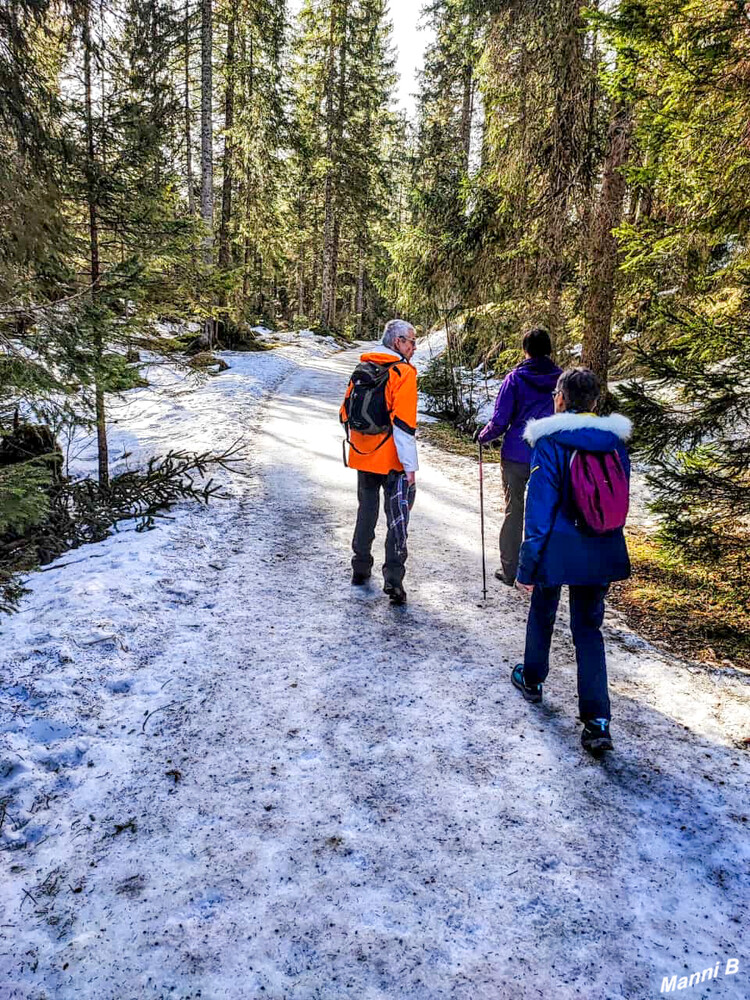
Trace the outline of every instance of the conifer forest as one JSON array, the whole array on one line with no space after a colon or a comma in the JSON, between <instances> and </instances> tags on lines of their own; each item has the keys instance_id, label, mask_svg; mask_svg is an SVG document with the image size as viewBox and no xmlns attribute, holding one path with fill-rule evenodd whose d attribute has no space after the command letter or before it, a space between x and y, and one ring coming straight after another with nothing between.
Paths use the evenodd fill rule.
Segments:
<instances>
[{"instance_id":1,"label":"conifer forest","mask_svg":"<svg viewBox=\"0 0 750 1000\"><path fill-rule=\"evenodd\" d=\"M747 975L750 587L750 0L0 0L0 1000L644 1000L683 989L694 999L748 997ZM535 373L526 412L518 389L494 438L487 434L522 367ZM609 498L588 522L577 489ZM353 370L369 372L355 427ZM503 547L513 526L518 536L512 570Z\"/></svg>"},{"instance_id":2,"label":"conifer forest","mask_svg":"<svg viewBox=\"0 0 750 1000\"><path fill-rule=\"evenodd\" d=\"M108 485L107 400L136 376L115 344L169 351L185 344L153 343L153 318L199 321L202 347L249 345L252 325L307 326L353 339L372 335L396 311L424 329L447 322L455 358L502 373L517 354L518 334L532 321L549 327L559 359L583 362L620 389L621 405L638 417L638 446L649 461L669 543L699 558L746 562L750 495L747 248L750 15L744 0L645 0L587 4L572 0L475 3L471 0L434 0L423 7L422 22L429 31L414 117L394 109L394 45L386 0L241 0L235 3L170 0L17 0L0 10L1 158L0 300L2 427L8 434L20 402L47 424L80 420L98 427L99 485ZM23 530L49 502L38 488L54 469L5 465L0 480L0 528Z\"/></svg>"}]
</instances>

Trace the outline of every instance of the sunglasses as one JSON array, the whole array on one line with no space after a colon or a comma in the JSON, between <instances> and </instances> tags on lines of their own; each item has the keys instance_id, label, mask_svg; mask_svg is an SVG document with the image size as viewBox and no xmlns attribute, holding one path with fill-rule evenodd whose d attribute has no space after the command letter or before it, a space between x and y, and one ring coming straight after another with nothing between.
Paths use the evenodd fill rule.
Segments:
<instances>
[{"instance_id":1,"label":"sunglasses","mask_svg":"<svg viewBox=\"0 0 750 1000\"><path fill-rule=\"evenodd\" d=\"M397 338L399 339L413 345L416 345L416 341L417 340L401 336L403 337L401 337Z\"/></svg>"}]
</instances>

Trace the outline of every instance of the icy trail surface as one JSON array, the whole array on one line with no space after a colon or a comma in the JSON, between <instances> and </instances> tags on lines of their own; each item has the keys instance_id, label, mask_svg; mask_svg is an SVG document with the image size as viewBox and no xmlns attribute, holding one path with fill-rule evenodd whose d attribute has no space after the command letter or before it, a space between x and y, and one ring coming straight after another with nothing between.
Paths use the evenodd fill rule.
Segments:
<instances>
[{"instance_id":1,"label":"icy trail surface","mask_svg":"<svg viewBox=\"0 0 750 1000\"><path fill-rule=\"evenodd\" d=\"M528 706L508 684L509 667L522 656L526 602L491 578L489 599L481 601L476 465L423 446L410 541L407 608L391 609L375 578L369 590L351 590L347 562L356 503L354 473L342 467L337 407L357 355L288 348L259 355L230 357L231 370L180 397L169 415L170 446L220 446L245 438L248 476L233 479L230 498L204 510L187 507L146 535L127 532L68 555L34 577L21 613L0 623L0 997L4 1000L260 1000L526 1000L636 1000L659 996L662 979L720 966L719 976L679 995L738 999L750 995L748 976L748 753L734 745L747 732L748 676L684 663L651 648L610 618L608 640L616 752L602 763L586 758L579 745L572 646L561 614L544 706ZM499 468L487 468L489 570L493 570L500 505ZM154 403L134 417L140 448L163 435L167 417ZM740 959L737 975L723 974L729 958Z\"/></svg>"}]
</instances>

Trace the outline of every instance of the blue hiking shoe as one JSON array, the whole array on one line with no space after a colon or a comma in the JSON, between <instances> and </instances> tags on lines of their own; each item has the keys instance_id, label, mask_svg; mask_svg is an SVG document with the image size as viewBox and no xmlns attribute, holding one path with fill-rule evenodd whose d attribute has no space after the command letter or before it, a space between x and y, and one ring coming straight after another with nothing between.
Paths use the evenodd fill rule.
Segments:
<instances>
[{"instance_id":1,"label":"blue hiking shoe","mask_svg":"<svg viewBox=\"0 0 750 1000\"><path fill-rule=\"evenodd\" d=\"M594 755L598 755L613 749L613 745L609 729L609 721L602 718L588 720L584 720L584 726L581 738L582 745L586 750Z\"/></svg>"},{"instance_id":2,"label":"blue hiking shoe","mask_svg":"<svg viewBox=\"0 0 750 1000\"><path fill-rule=\"evenodd\" d=\"M523 695L526 700L532 703L541 703L543 690L541 683L528 685L525 680L523 664L518 664L513 669L511 675L511 682Z\"/></svg>"}]
</instances>

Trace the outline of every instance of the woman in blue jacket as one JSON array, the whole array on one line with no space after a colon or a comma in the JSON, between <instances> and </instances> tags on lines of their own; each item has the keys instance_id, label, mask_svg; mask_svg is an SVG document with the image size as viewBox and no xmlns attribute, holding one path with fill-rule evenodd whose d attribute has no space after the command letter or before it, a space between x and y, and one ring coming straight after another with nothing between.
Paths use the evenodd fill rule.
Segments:
<instances>
[{"instance_id":1,"label":"woman in blue jacket","mask_svg":"<svg viewBox=\"0 0 750 1000\"><path fill-rule=\"evenodd\" d=\"M554 392L555 412L551 417L529 421L524 436L533 450L526 505L525 532L516 579L532 594L527 627L524 662L513 669L511 680L530 702L539 702L542 697L542 685L549 671L549 650L562 585L569 585L571 629L575 646L578 671L579 715L584 724L582 745L595 753L613 748L609 729L610 713L604 645L601 632L605 597L610 583L630 576L630 564L622 528L598 535L581 528L570 501L570 464L575 450L599 453L616 452L629 480L630 464L625 444L631 433L630 420L618 414L600 418L591 412L599 397L599 384L594 372L580 367L563 372Z\"/></svg>"}]
</instances>

